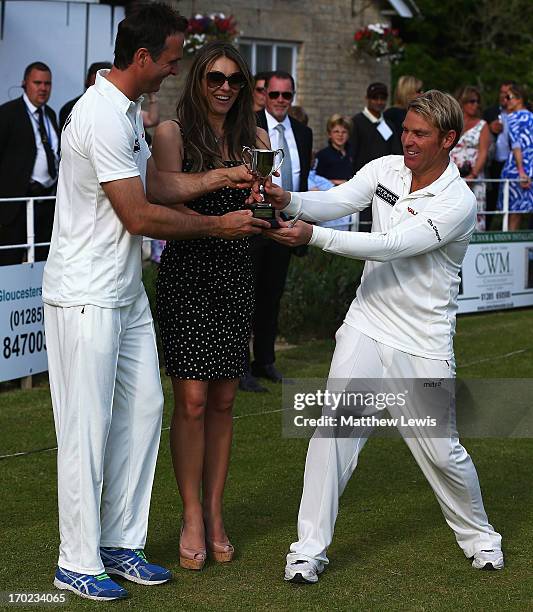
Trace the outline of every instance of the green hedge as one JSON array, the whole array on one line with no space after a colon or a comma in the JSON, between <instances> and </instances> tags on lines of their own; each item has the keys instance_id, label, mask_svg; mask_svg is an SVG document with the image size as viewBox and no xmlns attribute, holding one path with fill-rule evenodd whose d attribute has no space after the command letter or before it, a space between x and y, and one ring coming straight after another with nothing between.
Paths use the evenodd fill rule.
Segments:
<instances>
[{"instance_id":1,"label":"green hedge","mask_svg":"<svg viewBox=\"0 0 533 612\"><path fill-rule=\"evenodd\" d=\"M282 299L279 323L279 335L288 341L294 343L313 338L331 338L341 323L356 293L363 267L364 262L326 253L316 248L310 248L304 257L292 257L285 291Z\"/></svg>"},{"instance_id":2,"label":"green hedge","mask_svg":"<svg viewBox=\"0 0 533 612\"><path fill-rule=\"evenodd\" d=\"M305 257L292 257L285 291L282 299L279 322L279 335L291 343L296 343L313 338L321 339L331 338L341 323L355 294L362 271L363 262L325 253L317 249L310 248ZM155 319L155 283L157 275L157 266L151 263L143 270L143 279Z\"/></svg>"}]
</instances>

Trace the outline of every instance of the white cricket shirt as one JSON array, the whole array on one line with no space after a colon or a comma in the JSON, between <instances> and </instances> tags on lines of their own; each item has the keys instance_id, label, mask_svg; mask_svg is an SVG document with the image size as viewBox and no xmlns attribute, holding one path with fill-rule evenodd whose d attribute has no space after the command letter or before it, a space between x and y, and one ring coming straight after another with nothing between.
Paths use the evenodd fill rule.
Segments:
<instances>
[{"instance_id":1,"label":"white cricket shirt","mask_svg":"<svg viewBox=\"0 0 533 612\"><path fill-rule=\"evenodd\" d=\"M476 198L460 176L457 167L451 161L443 174L430 185L410 194L411 172L405 165L402 156L386 156L373 161L362 168L351 180L328 191L291 194L291 202L284 211L294 216L301 208L304 219L311 221L326 221L360 211L371 205L373 218L372 233L348 232L314 226L310 244L326 251L353 258L367 260L359 288L344 321L380 343L414 355L432 359L444 360L452 358L461 264L475 226L476 214Z\"/></svg>"},{"instance_id":2,"label":"white cricket shirt","mask_svg":"<svg viewBox=\"0 0 533 612\"><path fill-rule=\"evenodd\" d=\"M89 88L76 104L62 132L61 153L55 214L50 253L44 270L43 287L43 301L51 305L68 306L91 304L103 307L120 307L132 303L143 289L141 277L141 254L142 236L131 235L121 222L102 188L101 183L139 176L145 182L147 161L151 154L145 140L140 108L142 99L133 102L104 77L109 70L101 70L97 75L95 86Z\"/></svg>"}]
</instances>

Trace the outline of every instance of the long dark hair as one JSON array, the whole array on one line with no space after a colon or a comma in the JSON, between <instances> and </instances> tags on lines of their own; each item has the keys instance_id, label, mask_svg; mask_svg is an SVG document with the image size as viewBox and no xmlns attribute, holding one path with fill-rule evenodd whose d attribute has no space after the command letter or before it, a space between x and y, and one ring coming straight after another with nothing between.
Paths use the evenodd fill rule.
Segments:
<instances>
[{"instance_id":1,"label":"long dark hair","mask_svg":"<svg viewBox=\"0 0 533 612\"><path fill-rule=\"evenodd\" d=\"M216 135L208 120L208 104L202 89L202 81L209 67L220 57L226 57L235 62L245 77L246 83L239 93L233 105L226 116L223 127L225 140L230 159L240 160L243 146L254 146L256 141L256 119L253 109L253 80L245 60L231 44L221 41L214 41L204 46L198 53L188 74L184 89L177 107L177 117L182 129L187 159L192 160L192 172L198 172L211 166L222 167L223 161Z\"/></svg>"}]
</instances>

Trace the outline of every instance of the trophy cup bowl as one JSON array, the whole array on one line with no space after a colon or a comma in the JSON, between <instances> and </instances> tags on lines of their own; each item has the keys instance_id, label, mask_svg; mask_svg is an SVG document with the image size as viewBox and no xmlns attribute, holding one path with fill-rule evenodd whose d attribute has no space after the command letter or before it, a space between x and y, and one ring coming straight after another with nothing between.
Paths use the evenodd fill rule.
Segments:
<instances>
[{"instance_id":1,"label":"trophy cup bowl","mask_svg":"<svg viewBox=\"0 0 533 612\"><path fill-rule=\"evenodd\" d=\"M263 201L252 206L253 216L270 222L271 227L279 227L276 218L275 210L270 203L266 202L266 196L264 190L264 181L279 169L283 163L284 155L283 149L272 150L268 149L257 149L244 146L242 150L242 161L251 173L255 175L260 181L260 192L263 197ZM280 155L280 161L276 165L276 159Z\"/></svg>"}]
</instances>

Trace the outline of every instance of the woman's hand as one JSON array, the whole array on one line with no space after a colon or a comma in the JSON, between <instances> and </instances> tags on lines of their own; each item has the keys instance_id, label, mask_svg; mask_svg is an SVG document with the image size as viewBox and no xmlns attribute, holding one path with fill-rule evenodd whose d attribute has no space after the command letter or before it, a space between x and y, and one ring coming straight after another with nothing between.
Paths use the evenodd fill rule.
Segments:
<instances>
[{"instance_id":1,"label":"woman's hand","mask_svg":"<svg viewBox=\"0 0 533 612\"><path fill-rule=\"evenodd\" d=\"M529 189L532 181L530 177L526 174L524 170L520 170L519 173L520 183L519 183L521 188L524 189Z\"/></svg>"},{"instance_id":2,"label":"woman's hand","mask_svg":"<svg viewBox=\"0 0 533 612\"><path fill-rule=\"evenodd\" d=\"M313 230L311 225L302 221L297 221L295 225L291 227L290 222L279 220L279 229L271 229L263 231L263 235L281 244L292 247L308 244L312 236Z\"/></svg>"}]
</instances>

